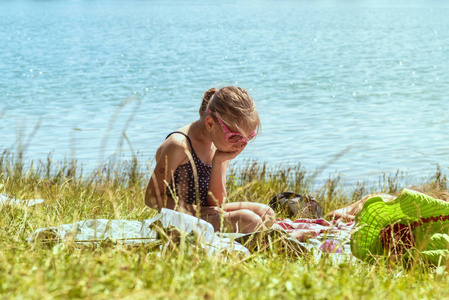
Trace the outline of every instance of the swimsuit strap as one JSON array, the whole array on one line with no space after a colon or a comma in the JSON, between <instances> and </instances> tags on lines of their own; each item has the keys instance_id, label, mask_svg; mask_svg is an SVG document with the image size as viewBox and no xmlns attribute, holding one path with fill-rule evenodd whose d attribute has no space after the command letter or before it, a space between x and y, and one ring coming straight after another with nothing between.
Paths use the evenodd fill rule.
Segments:
<instances>
[{"instance_id":1,"label":"swimsuit strap","mask_svg":"<svg viewBox=\"0 0 449 300\"><path fill-rule=\"evenodd\" d=\"M192 152L193 153L195 153L192 143L190 139L185 133L179 131L175 131L167 135L166 139L172 135L172 134L177 133L181 134L186 137L190 145Z\"/></svg>"}]
</instances>

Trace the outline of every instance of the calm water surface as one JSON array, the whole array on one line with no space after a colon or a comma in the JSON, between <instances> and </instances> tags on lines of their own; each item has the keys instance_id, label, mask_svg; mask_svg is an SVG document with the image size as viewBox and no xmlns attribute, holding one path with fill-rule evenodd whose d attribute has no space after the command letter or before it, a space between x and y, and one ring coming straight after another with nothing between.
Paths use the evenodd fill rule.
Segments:
<instances>
[{"instance_id":1,"label":"calm water surface","mask_svg":"<svg viewBox=\"0 0 449 300\"><path fill-rule=\"evenodd\" d=\"M153 161L154 152L168 133L196 119L203 92L212 86L239 85L249 90L256 101L262 121L262 133L235 162L242 163L251 158L271 165L300 163L309 170L315 170L346 149L343 156L325 167L320 179L337 170L349 181L376 178L381 171L393 172L399 169L417 177L433 173L437 163L446 171L449 166L449 92L449 5L438 1L254 1L226 1L216 4L212 1L0 1L0 147L15 150L20 142L27 145L26 158L43 161L51 150L55 159L76 158L86 166L94 166L115 154L127 157L138 150L142 160ZM124 131L129 142L119 143Z\"/></svg>"}]
</instances>

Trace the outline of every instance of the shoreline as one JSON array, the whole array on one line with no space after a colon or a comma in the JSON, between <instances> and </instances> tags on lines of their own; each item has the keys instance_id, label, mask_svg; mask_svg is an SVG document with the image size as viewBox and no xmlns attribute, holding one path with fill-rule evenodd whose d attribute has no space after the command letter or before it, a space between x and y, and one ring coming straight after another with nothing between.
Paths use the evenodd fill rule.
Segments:
<instances>
[{"instance_id":1,"label":"shoreline","mask_svg":"<svg viewBox=\"0 0 449 300\"><path fill-rule=\"evenodd\" d=\"M227 176L228 201L253 201L252 198L256 198L257 202L268 203L272 196L284 191L292 191L302 194L310 194L326 206L330 205L335 209L335 204L344 205L373 193L385 193L394 195L404 188L417 188L423 192L438 193L447 189L447 182L446 175L437 164L435 170L419 178L414 178L399 170L393 173L382 173L374 180L362 179L348 184L344 177L337 171L325 177L318 177L320 170L310 171L298 164L294 165L282 164L272 166L252 160L248 160L243 164L230 163ZM82 164L74 160L54 161L49 154L46 161L25 160L22 153L17 154L4 150L0 157L0 171L2 180L29 180L41 183L58 184L62 182L74 182L77 186L88 188L93 185L118 186L125 189L132 188L144 190L148 182L152 169L150 164L142 165L135 154L130 160L118 160L114 158L90 171L85 171ZM249 198L243 194L235 193L246 186L256 186L265 191L255 193ZM2 188L0 192L17 196Z\"/></svg>"}]
</instances>

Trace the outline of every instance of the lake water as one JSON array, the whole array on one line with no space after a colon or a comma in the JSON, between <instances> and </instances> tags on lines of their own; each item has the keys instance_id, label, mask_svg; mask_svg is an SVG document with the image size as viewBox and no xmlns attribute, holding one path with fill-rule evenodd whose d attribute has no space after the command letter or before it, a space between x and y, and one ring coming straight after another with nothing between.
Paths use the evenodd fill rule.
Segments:
<instances>
[{"instance_id":1,"label":"lake water","mask_svg":"<svg viewBox=\"0 0 449 300\"><path fill-rule=\"evenodd\" d=\"M235 162L240 163L252 158L270 165L300 163L310 171L325 165L321 179L338 170L348 182L376 177L381 172L405 171L412 176L421 177L433 173L438 163L445 172L449 166L449 17L449 3L441 1L219 1L146 1L140 0L42 1L0 1L0 147L15 150L20 142L28 145L25 155L28 159L43 160L51 150L55 159L75 158L86 166L95 166L115 153L127 157L138 150L140 159L152 161L156 149L168 133L196 119L203 92L212 86L239 85L249 90L256 102L262 122L262 133ZM129 142L119 143L124 131Z\"/></svg>"}]
</instances>

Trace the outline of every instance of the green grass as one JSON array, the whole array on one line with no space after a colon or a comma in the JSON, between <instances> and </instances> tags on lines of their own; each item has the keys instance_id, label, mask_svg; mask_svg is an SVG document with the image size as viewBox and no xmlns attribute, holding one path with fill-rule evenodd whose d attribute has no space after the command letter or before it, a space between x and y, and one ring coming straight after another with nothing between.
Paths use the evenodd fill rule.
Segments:
<instances>
[{"instance_id":1,"label":"green grass","mask_svg":"<svg viewBox=\"0 0 449 300\"><path fill-rule=\"evenodd\" d=\"M0 213L0 298L9 299L119 299L363 299L367 298L380 299L436 299L449 297L449 281L445 267L433 268L420 263L408 267L383 261L373 266L364 263L354 258L337 262L330 257L291 257L275 251L254 254L246 258L233 255L210 257L194 247L177 248L164 254L149 246L80 248L70 242L55 245L29 244L24 240L38 228L58 225L93 218L144 220L157 214L143 204L144 190L148 179L135 160L118 165L107 165L90 174L82 175L76 163L47 161L25 166L20 158L5 151L0 158L0 191L21 199L42 198L47 202L34 207L2 206ZM323 206L326 212L346 205L371 192L384 192L395 194L405 185L400 173L382 176L377 183L360 182L354 186L346 186L337 174L319 187L309 172L298 166L268 166L251 161L245 166L231 168L228 181L229 201L253 201L268 203L272 196L282 191L290 190L314 196ZM447 192L446 177L438 168L436 173L418 182L407 183L417 185L425 192L443 195Z\"/></svg>"}]
</instances>

